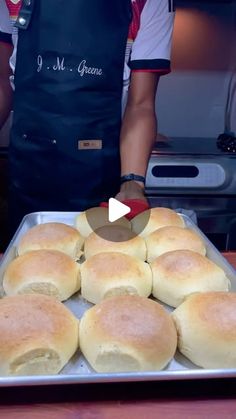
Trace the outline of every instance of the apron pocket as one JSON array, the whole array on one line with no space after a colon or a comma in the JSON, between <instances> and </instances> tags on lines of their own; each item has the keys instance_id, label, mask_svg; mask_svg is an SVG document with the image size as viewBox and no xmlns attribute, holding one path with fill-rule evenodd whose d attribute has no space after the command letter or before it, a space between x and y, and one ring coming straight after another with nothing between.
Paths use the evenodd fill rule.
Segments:
<instances>
[{"instance_id":1,"label":"apron pocket","mask_svg":"<svg viewBox=\"0 0 236 419\"><path fill-rule=\"evenodd\" d=\"M14 186L23 192L22 193L30 196L36 199L40 198L46 200L51 197L56 198L59 190L57 173L58 167L58 162L57 143L56 139L25 133L23 134L13 134L12 136L10 148L10 163L11 175L14 180Z\"/></svg>"},{"instance_id":2,"label":"apron pocket","mask_svg":"<svg viewBox=\"0 0 236 419\"><path fill-rule=\"evenodd\" d=\"M75 140L67 149L58 147L58 152L62 156L58 158L64 163L59 169L61 177L67 181L66 186L69 200L75 202L76 200L88 206L94 205L95 202L99 203L104 200L106 200L118 192L120 172L120 165L119 148L117 147L118 141L117 139L118 135L116 131L113 136L111 132L109 135L98 133L98 135L81 137L75 134L73 138L87 138L87 140ZM91 138L99 138L99 140L89 139ZM87 143L87 147L82 145Z\"/></svg>"},{"instance_id":3,"label":"apron pocket","mask_svg":"<svg viewBox=\"0 0 236 419\"><path fill-rule=\"evenodd\" d=\"M67 195L69 201L75 204L77 201L79 206L86 206L86 201L90 206L90 203L99 202L100 199L103 193L101 184L102 174L102 150L74 150L74 153L62 153L60 160L61 160L62 164L59 169L60 177L65 180L66 195Z\"/></svg>"}]
</instances>

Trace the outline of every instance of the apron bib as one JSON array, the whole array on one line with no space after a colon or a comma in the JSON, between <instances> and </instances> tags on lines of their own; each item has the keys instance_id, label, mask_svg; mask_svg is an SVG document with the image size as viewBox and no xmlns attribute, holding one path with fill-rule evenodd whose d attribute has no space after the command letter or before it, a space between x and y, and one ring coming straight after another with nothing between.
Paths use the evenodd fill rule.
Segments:
<instances>
[{"instance_id":1,"label":"apron bib","mask_svg":"<svg viewBox=\"0 0 236 419\"><path fill-rule=\"evenodd\" d=\"M113 196L118 191L120 172L119 141L121 118L121 103L125 50L129 26L132 16L130 0L71 0L67 3L63 0L25 0L17 21L19 32L15 78L14 113L10 149L11 193L11 204L20 217L25 213L36 211L53 211L60 210L81 211Z\"/></svg>"}]
</instances>

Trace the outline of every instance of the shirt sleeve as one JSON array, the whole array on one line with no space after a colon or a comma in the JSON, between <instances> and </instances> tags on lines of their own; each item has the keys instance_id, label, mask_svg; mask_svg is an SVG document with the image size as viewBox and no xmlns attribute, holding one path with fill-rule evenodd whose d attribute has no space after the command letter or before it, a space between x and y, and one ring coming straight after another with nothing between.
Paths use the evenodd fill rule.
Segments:
<instances>
[{"instance_id":1,"label":"shirt sleeve","mask_svg":"<svg viewBox=\"0 0 236 419\"><path fill-rule=\"evenodd\" d=\"M8 10L6 4L5 0L0 0L0 41L10 43L11 45L12 41L12 27Z\"/></svg>"},{"instance_id":2,"label":"shirt sleeve","mask_svg":"<svg viewBox=\"0 0 236 419\"><path fill-rule=\"evenodd\" d=\"M171 46L175 14L173 11L173 0L147 0L145 5L141 14L140 27L137 35L133 43L129 65L132 71L142 71L157 72L161 74L165 74L170 72L170 66Z\"/></svg>"}]
</instances>

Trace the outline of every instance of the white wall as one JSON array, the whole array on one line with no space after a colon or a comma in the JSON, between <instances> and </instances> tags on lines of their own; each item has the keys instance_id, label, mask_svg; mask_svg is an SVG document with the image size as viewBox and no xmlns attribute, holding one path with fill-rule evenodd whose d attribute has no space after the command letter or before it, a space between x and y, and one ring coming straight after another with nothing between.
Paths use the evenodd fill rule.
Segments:
<instances>
[{"instance_id":1,"label":"white wall","mask_svg":"<svg viewBox=\"0 0 236 419\"><path fill-rule=\"evenodd\" d=\"M224 131L225 113L230 80L236 68L236 3L222 3L195 2L191 1L177 5L172 54L172 73L161 78L156 103L159 125L159 132L167 136L216 137ZM236 115L231 114L231 129L235 128ZM234 114L236 108L235 99L231 101ZM231 88L235 90L235 85L231 84Z\"/></svg>"}]
</instances>

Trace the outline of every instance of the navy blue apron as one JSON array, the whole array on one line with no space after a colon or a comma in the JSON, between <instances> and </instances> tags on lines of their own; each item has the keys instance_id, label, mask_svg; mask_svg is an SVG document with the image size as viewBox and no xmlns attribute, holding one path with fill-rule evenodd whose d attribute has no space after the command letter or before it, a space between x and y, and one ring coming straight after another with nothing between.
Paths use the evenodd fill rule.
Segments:
<instances>
[{"instance_id":1,"label":"navy blue apron","mask_svg":"<svg viewBox=\"0 0 236 419\"><path fill-rule=\"evenodd\" d=\"M121 117L121 100L125 51L129 26L132 16L130 0L24 0L17 22L19 33L15 78L14 113L10 150L10 171L11 177L10 194L11 222L16 226L24 214L36 211L79 211L96 205L117 193L119 186L120 167L119 144Z\"/></svg>"}]
</instances>

